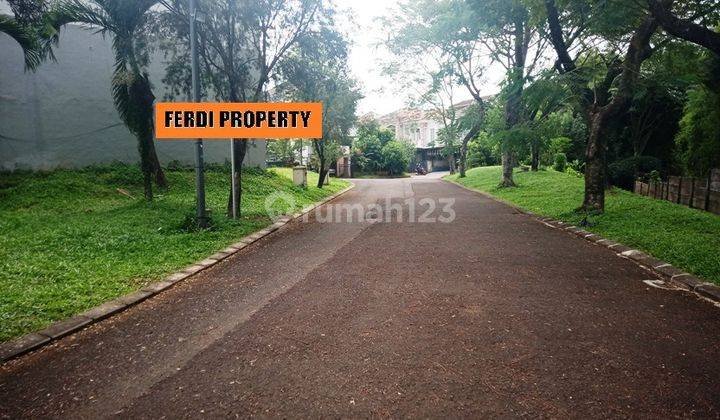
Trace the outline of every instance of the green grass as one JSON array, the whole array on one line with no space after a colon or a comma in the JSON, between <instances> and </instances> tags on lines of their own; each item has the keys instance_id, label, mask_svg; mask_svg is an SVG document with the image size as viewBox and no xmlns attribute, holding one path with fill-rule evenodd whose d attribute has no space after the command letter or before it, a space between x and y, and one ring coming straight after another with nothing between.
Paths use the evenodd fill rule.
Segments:
<instances>
[{"instance_id":1,"label":"green grass","mask_svg":"<svg viewBox=\"0 0 720 420\"><path fill-rule=\"evenodd\" d=\"M641 250L696 275L720 284L720 216L667 202L637 195L620 189L612 189L606 195L606 210L604 214L589 218L592 225L585 229L607 238ZM583 216L573 211L581 205L583 198L583 179L551 170L535 172L515 172L516 188L497 188L502 170L498 166L471 169L463 180L454 175L446 178L466 186L480 190L535 213L578 225Z\"/></svg>"},{"instance_id":2,"label":"green grass","mask_svg":"<svg viewBox=\"0 0 720 420\"><path fill-rule=\"evenodd\" d=\"M166 171L171 188L165 192L158 192L152 204L142 200L141 174L134 166L114 165L73 171L61 170L45 173L0 173L0 315L0 342L37 329L129 292L203 258L237 241L240 237L269 225L271 221L264 211L265 198L276 190L291 194L296 200L295 210L319 200L348 186L347 182L336 180L321 190L315 187L318 175L310 173L308 190L293 186L289 170L281 169L267 171L249 170L243 173L242 217L235 222L223 216L229 188L229 169L215 168L206 172L208 208L212 210L213 228L203 231L194 231L191 219L194 214L194 172L190 170ZM137 198L132 199L118 193L116 188L124 188ZM281 201L282 210L291 211Z\"/></svg>"}]
</instances>

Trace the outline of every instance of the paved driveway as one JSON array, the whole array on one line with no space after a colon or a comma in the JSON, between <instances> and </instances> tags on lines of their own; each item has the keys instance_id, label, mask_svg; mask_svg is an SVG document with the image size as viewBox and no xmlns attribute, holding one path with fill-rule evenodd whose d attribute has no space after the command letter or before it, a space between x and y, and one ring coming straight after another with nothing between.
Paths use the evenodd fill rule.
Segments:
<instances>
[{"instance_id":1,"label":"paved driveway","mask_svg":"<svg viewBox=\"0 0 720 420\"><path fill-rule=\"evenodd\" d=\"M353 220L335 216L294 223L165 293L42 350L0 367L0 417L67 416L78 418L115 417L129 418L214 416L329 417L350 416L497 417L718 416L720 405L720 310L693 295L657 289L642 283L653 275L608 250L539 223L503 205L429 176L409 179L356 181L357 187L333 204L352 205ZM454 222L420 223L418 217L451 219L447 199L453 199ZM436 212L424 214L431 202L437 204ZM384 211L394 220L383 222Z\"/></svg>"}]
</instances>

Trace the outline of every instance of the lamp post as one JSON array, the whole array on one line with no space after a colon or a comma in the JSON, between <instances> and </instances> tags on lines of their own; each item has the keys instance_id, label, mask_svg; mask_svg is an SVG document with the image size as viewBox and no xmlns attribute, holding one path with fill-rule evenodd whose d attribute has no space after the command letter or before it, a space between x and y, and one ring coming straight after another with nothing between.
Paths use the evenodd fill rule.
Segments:
<instances>
[{"instance_id":1,"label":"lamp post","mask_svg":"<svg viewBox=\"0 0 720 420\"><path fill-rule=\"evenodd\" d=\"M204 173L203 146L203 139L197 139L195 143L195 159L196 181L196 200L197 206L196 215L198 227L205 228L209 225L206 213ZM196 29L197 9L197 0L189 0L190 22L190 43L191 63L193 102L200 102L200 87Z\"/></svg>"}]
</instances>

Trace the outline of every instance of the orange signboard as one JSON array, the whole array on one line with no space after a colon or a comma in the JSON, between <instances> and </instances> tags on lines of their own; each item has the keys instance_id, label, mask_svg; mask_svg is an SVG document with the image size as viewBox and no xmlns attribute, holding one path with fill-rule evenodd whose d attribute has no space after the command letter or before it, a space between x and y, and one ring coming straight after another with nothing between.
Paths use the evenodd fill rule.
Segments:
<instances>
[{"instance_id":1,"label":"orange signboard","mask_svg":"<svg viewBox=\"0 0 720 420\"><path fill-rule=\"evenodd\" d=\"M322 137L322 103L172 103L165 102L155 104L155 133L157 139L219 139L242 138L278 139L296 139L300 138L315 139Z\"/></svg>"}]
</instances>

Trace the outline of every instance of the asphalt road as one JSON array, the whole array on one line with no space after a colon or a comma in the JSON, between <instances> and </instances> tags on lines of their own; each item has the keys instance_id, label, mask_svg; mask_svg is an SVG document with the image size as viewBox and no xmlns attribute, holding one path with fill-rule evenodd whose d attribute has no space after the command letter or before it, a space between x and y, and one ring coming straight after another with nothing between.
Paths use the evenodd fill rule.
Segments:
<instances>
[{"instance_id":1,"label":"asphalt road","mask_svg":"<svg viewBox=\"0 0 720 420\"><path fill-rule=\"evenodd\" d=\"M604 248L542 224L503 205L434 178L356 181L357 187L332 204L353 206L354 220L327 221L327 213L306 222L297 221L174 288L131 309L49 346L0 367L0 418L39 417L101 418L214 417L387 417L718 417L720 412L720 309L688 293L658 289L643 283L653 275ZM454 198L454 222L430 222L451 215L439 200ZM417 220L432 201L439 207L422 222ZM394 218L386 222L378 207Z\"/></svg>"}]
</instances>

